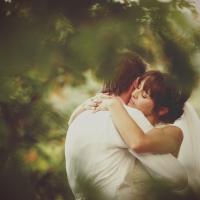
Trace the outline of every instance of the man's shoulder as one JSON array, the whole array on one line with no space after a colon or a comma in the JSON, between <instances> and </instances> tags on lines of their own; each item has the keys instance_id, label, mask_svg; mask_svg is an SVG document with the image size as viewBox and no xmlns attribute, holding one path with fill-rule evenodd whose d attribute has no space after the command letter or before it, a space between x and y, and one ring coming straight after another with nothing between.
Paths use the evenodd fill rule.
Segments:
<instances>
[{"instance_id":1,"label":"man's shoulder","mask_svg":"<svg viewBox=\"0 0 200 200\"><path fill-rule=\"evenodd\" d=\"M83 112L79 114L77 118L80 117L88 117L86 116L93 117L108 116L109 114L109 112L107 111L101 111L95 112L91 110L87 110L83 111Z\"/></svg>"},{"instance_id":2,"label":"man's shoulder","mask_svg":"<svg viewBox=\"0 0 200 200\"><path fill-rule=\"evenodd\" d=\"M110 119L110 114L108 111L104 111L94 112L90 110L85 110L87 111L84 111L77 116L74 120L71 125L75 125L79 126L79 128L84 126L84 127L88 126L93 127L97 126L99 124L105 124L103 123Z\"/></svg>"}]
</instances>

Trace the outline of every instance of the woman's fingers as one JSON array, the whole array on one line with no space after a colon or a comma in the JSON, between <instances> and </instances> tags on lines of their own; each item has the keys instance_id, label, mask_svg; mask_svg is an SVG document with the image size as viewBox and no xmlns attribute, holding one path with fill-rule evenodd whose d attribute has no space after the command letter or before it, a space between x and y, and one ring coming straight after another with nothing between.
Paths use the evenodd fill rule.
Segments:
<instances>
[{"instance_id":1,"label":"woman's fingers","mask_svg":"<svg viewBox=\"0 0 200 200\"><path fill-rule=\"evenodd\" d=\"M103 104L99 104L98 106L93 109L93 112L103 111L107 111L107 110L106 106L105 108Z\"/></svg>"},{"instance_id":2,"label":"woman's fingers","mask_svg":"<svg viewBox=\"0 0 200 200\"><path fill-rule=\"evenodd\" d=\"M89 110L93 108L94 107L96 107L96 103L95 103L91 101L92 102L88 102L84 104L84 109L88 110L89 108Z\"/></svg>"},{"instance_id":3,"label":"woman's fingers","mask_svg":"<svg viewBox=\"0 0 200 200\"><path fill-rule=\"evenodd\" d=\"M83 108L86 110L94 110L101 102L102 101L97 99L93 97L87 100L83 103Z\"/></svg>"},{"instance_id":4,"label":"woman's fingers","mask_svg":"<svg viewBox=\"0 0 200 200\"><path fill-rule=\"evenodd\" d=\"M109 95L104 93L97 93L96 96L95 96L91 98L85 102L83 104L84 109L89 110L93 110L95 112L99 111L108 110L108 106L112 101L115 97Z\"/></svg>"}]
</instances>

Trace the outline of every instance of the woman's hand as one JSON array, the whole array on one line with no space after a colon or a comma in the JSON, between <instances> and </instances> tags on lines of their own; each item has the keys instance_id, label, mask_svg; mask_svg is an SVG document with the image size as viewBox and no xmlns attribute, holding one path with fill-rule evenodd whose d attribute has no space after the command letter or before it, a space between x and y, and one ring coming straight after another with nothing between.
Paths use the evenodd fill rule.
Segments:
<instances>
[{"instance_id":1,"label":"woman's hand","mask_svg":"<svg viewBox=\"0 0 200 200\"><path fill-rule=\"evenodd\" d=\"M81 104L82 108L82 109L87 110L95 110L96 108L97 107L98 107L101 102L102 101L100 97L102 93L99 93L97 94L93 97L90 98Z\"/></svg>"},{"instance_id":2,"label":"woman's hand","mask_svg":"<svg viewBox=\"0 0 200 200\"><path fill-rule=\"evenodd\" d=\"M82 104L82 108L86 110L91 110L95 112L99 111L108 110L110 105L113 104L116 98L116 97L108 95L109 94L101 93L97 93L95 96L87 100Z\"/></svg>"},{"instance_id":3,"label":"woman's hand","mask_svg":"<svg viewBox=\"0 0 200 200\"><path fill-rule=\"evenodd\" d=\"M95 97L97 96L90 98L85 101L74 110L69 119L68 124L69 126L77 116L81 113L86 110L95 110L96 106L97 108L98 103L99 103L97 98Z\"/></svg>"},{"instance_id":4,"label":"woman's hand","mask_svg":"<svg viewBox=\"0 0 200 200\"><path fill-rule=\"evenodd\" d=\"M94 101L96 104L94 108L94 112L101 111L109 110L114 106L121 104L122 104L120 98L118 97L108 95L104 94L100 94L99 96L98 94L97 101L94 100Z\"/></svg>"},{"instance_id":5,"label":"woman's hand","mask_svg":"<svg viewBox=\"0 0 200 200\"><path fill-rule=\"evenodd\" d=\"M96 96L93 97L88 99L76 108L70 117L69 122L68 120L68 125L70 125L75 118L81 113L86 110L92 110L93 112L109 110L111 107L111 105L114 105L121 104L120 99L117 97L111 96L105 93L97 93Z\"/></svg>"}]
</instances>

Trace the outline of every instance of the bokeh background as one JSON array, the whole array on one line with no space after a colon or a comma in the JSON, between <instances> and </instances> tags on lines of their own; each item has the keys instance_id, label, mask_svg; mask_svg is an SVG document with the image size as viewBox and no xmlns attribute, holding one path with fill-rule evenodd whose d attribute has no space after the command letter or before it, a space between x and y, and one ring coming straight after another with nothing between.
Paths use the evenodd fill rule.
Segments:
<instances>
[{"instance_id":1,"label":"bokeh background","mask_svg":"<svg viewBox=\"0 0 200 200\"><path fill-rule=\"evenodd\" d=\"M67 182L67 177L65 169L64 146L68 119L73 109L80 103L100 90L102 81L111 77L115 70L118 54L123 51L130 50L138 52L154 69L167 71L177 76L178 82L184 86L186 92L191 92L192 95L190 99L196 110L200 113L200 78L200 4L198 0L91 0L0 0L0 7L0 200L72 200L73 197Z\"/></svg>"}]
</instances>

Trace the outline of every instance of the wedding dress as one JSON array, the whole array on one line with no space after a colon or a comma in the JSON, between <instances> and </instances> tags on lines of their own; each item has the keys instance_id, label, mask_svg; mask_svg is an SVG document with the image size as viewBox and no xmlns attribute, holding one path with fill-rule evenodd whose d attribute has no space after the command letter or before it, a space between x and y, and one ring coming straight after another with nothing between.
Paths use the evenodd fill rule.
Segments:
<instances>
[{"instance_id":1,"label":"wedding dress","mask_svg":"<svg viewBox=\"0 0 200 200\"><path fill-rule=\"evenodd\" d=\"M199 193L200 189L200 120L196 112L190 103L186 102L184 109L184 113L180 119L175 122L175 125L182 129L184 136L184 137L180 150L178 158L185 168L186 168L188 176L189 186L197 193Z\"/></svg>"}]
</instances>

